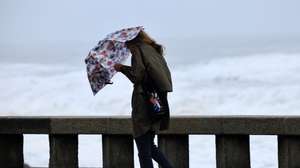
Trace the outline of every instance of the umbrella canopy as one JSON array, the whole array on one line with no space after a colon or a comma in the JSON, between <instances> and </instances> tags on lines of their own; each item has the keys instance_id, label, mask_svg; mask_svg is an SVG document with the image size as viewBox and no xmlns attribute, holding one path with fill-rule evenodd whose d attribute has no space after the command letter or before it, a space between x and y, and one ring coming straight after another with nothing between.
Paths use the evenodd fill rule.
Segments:
<instances>
[{"instance_id":1,"label":"umbrella canopy","mask_svg":"<svg viewBox=\"0 0 300 168\"><path fill-rule=\"evenodd\" d=\"M126 47L125 42L134 39L138 35L140 31L145 29L141 26L136 27L125 28L109 34L102 40L99 41L97 45L90 50L87 57L86 56L85 61L87 68L87 74L92 91L94 95L107 84L111 84L111 78L116 74L116 70L114 69L114 65L118 63L122 63L128 58L130 54L130 50Z\"/></svg>"}]
</instances>

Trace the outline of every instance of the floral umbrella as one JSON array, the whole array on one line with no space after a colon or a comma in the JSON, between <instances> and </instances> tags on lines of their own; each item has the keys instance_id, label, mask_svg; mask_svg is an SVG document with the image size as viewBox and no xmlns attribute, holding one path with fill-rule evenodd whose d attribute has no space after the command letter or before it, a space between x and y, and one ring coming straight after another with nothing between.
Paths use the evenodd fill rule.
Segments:
<instances>
[{"instance_id":1,"label":"floral umbrella","mask_svg":"<svg viewBox=\"0 0 300 168\"><path fill-rule=\"evenodd\" d=\"M109 34L104 39L99 41L97 45L93 48L90 51L85 59L85 61L87 68L87 74L90 84L92 91L94 95L107 84L112 84L111 79L116 73L116 71L113 66L118 63L122 63L128 58L130 54L130 50L125 46L125 42L131 40L137 36L141 30L145 29L141 26L136 27L125 28Z\"/></svg>"}]
</instances>

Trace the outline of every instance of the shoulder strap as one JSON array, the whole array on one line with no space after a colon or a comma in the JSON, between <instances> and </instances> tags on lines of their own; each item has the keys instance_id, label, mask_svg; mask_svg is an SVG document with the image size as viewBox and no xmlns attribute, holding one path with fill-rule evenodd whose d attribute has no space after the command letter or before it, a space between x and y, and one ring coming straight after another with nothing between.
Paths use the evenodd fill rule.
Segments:
<instances>
[{"instance_id":1,"label":"shoulder strap","mask_svg":"<svg viewBox=\"0 0 300 168\"><path fill-rule=\"evenodd\" d=\"M143 52L140 47L141 46L137 46L141 55L141 58L146 70L147 73L147 67L144 60L144 56Z\"/></svg>"}]
</instances>

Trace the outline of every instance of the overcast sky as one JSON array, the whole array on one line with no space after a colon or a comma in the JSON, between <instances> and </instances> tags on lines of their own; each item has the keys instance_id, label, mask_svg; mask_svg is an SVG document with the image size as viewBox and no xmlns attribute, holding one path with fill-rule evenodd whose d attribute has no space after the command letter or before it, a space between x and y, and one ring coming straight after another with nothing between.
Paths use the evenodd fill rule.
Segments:
<instances>
[{"instance_id":1,"label":"overcast sky","mask_svg":"<svg viewBox=\"0 0 300 168\"><path fill-rule=\"evenodd\" d=\"M0 43L16 43L25 41L29 43L46 42L59 41L57 40L86 41L101 38L111 32L121 28L142 25L152 36L161 38L172 37L182 37L234 35L300 35L300 1L294 0L193 0L176 0L150 0L146 1L138 0L94 0L96 1L87 0L0 0Z\"/></svg>"}]
</instances>

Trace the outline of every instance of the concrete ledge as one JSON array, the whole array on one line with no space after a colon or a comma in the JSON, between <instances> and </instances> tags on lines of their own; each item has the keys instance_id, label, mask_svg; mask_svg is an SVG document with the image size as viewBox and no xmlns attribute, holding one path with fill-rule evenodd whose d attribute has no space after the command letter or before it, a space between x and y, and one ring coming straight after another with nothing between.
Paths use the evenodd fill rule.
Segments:
<instances>
[{"instance_id":1,"label":"concrete ledge","mask_svg":"<svg viewBox=\"0 0 300 168\"><path fill-rule=\"evenodd\" d=\"M171 117L170 127L167 131L163 131L159 134L241 134L264 135L300 135L300 116L289 116L245 115L232 115L230 116L177 116ZM130 116L121 116L123 117L115 116L0 116L0 133L3 134L131 134L132 131L131 120Z\"/></svg>"}]
</instances>

